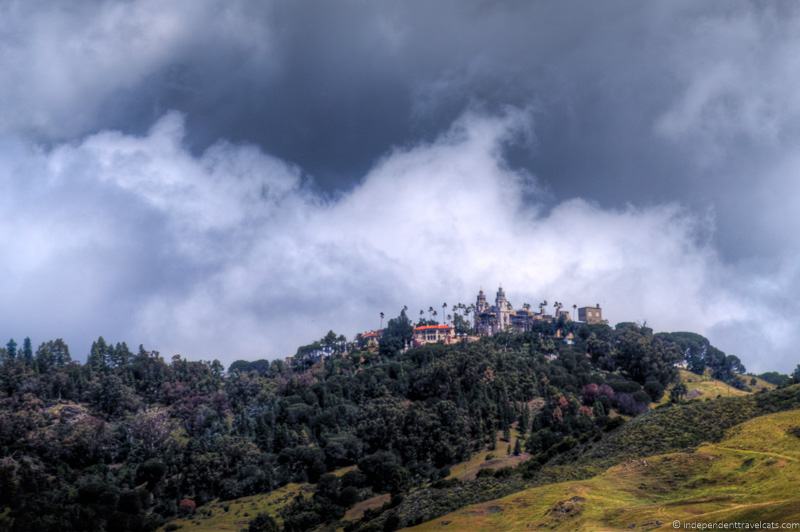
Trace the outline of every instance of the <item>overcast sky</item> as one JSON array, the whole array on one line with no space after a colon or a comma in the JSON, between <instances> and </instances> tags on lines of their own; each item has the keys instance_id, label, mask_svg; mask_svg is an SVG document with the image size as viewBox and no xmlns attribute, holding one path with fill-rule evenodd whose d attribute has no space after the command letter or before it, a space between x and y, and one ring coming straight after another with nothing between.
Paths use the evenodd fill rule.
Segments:
<instances>
[{"instance_id":1,"label":"overcast sky","mask_svg":"<svg viewBox=\"0 0 800 532\"><path fill-rule=\"evenodd\" d=\"M481 286L492 294L500 282L514 305L557 299L569 306L601 303L610 321L645 321L657 330L698 331L756 371L793 369L800 360L800 262L800 9L797 4L723 1L617 2L441 1L241 2L229 0L62 2L0 0L0 303L1 337L65 338L80 358L96 336L196 358L281 358L332 329L347 335L378 326L378 313L472 301Z\"/></svg>"}]
</instances>

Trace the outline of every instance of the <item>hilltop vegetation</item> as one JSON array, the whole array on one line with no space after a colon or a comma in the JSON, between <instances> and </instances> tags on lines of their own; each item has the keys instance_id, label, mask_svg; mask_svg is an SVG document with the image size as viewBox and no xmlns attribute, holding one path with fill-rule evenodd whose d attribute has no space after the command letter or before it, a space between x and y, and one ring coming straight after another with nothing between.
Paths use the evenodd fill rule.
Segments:
<instances>
[{"instance_id":1,"label":"hilltop vegetation","mask_svg":"<svg viewBox=\"0 0 800 532\"><path fill-rule=\"evenodd\" d=\"M475 343L425 346L405 351L412 327L404 312L390 321L377 349L358 348L334 332L304 348L290 361L235 362L226 372L219 362L189 361L177 356L168 361L141 346L135 354L126 345L95 341L85 364L72 362L68 347L60 340L43 343L34 353L30 341L0 351L0 528L17 531L84 530L152 530L177 517L169 526L205 526L233 510L238 527L247 516L254 530L304 530L336 522L351 529L392 529L453 510L452 505L497 496L537 483L592 476L627 453L654 453L698 444L710 434L696 434L688 425L711 422L722 430L757 413L773 400L783 409L794 400L782 390L741 398L666 407L641 416L672 389L678 374L676 366L696 344L631 323L616 326L552 323L525 334L499 334ZM489 453L532 457L516 468L485 468L460 478L453 466ZM696 355L721 376L744 369L734 356L704 355ZM347 510L366 500L386 503L350 515L350 522L343 521ZM557 327L575 334L571 345L556 336ZM669 394L671 402L683 402L681 394ZM660 429L682 425L685 433ZM296 495L275 500L282 492Z\"/></svg>"}]
</instances>

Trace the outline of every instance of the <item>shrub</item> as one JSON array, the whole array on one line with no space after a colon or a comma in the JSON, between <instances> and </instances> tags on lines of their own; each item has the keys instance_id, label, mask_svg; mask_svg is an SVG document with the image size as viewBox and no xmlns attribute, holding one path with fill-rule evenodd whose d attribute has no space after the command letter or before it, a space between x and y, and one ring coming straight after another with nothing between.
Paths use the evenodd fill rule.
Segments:
<instances>
[{"instance_id":1,"label":"shrub","mask_svg":"<svg viewBox=\"0 0 800 532\"><path fill-rule=\"evenodd\" d=\"M504 467L494 471L493 476L498 479L507 478L511 476L514 472L513 468L509 467Z\"/></svg>"},{"instance_id":2,"label":"shrub","mask_svg":"<svg viewBox=\"0 0 800 532\"><path fill-rule=\"evenodd\" d=\"M279 527L275 520L268 513L259 513L254 519L250 521L246 532L279 532Z\"/></svg>"},{"instance_id":3,"label":"shrub","mask_svg":"<svg viewBox=\"0 0 800 532\"><path fill-rule=\"evenodd\" d=\"M196 509L196 504L194 500L187 498L183 498L179 503L179 512L184 515L188 515L194 513Z\"/></svg>"}]
</instances>

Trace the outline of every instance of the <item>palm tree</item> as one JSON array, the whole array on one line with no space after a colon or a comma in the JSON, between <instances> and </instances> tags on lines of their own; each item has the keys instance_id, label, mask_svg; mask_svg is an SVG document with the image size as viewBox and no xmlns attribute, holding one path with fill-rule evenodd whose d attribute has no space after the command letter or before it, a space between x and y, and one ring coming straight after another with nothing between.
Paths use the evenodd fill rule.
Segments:
<instances>
[{"instance_id":1,"label":"palm tree","mask_svg":"<svg viewBox=\"0 0 800 532\"><path fill-rule=\"evenodd\" d=\"M380 312L380 329L383 329L383 321L385 316L384 312Z\"/></svg>"},{"instance_id":2,"label":"palm tree","mask_svg":"<svg viewBox=\"0 0 800 532\"><path fill-rule=\"evenodd\" d=\"M447 305L447 303L445 302L443 302L442 307L443 312L443 316L445 316Z\"/></svg>"},{"instance_id":3,"label":"palm tree","mask_svg":"<svg viewBox=\"0 0 800 532\"><path fill-rule=\"evenodd\" d=\"M429 315L429 316L432 320L432 317L434 310L432 306L430 306L428 311Z\"/></svg>"},{"instance_id":4,"label":"palm tree","mask_svg":"<svg viewBox=\"0 0 800 532\"><path fill-rule=\"evenodd\" d=\"M577 305L575 304L573 304L573 320L577 319L576 318L576 315Z\"/></svg>"}]
</instances>

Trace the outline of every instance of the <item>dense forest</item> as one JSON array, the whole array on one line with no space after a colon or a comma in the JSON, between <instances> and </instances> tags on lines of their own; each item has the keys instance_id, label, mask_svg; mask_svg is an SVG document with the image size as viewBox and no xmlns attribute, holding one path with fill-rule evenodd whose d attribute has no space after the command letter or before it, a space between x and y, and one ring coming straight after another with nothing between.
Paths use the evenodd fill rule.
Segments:
<instances>
[{"instance_id":1,"label":"dense forest","mask_svg":"<svg viewBox=\"0 0 800 532\"><path fill-rule=\"evenodd\" d=\"M407 348L413 325L404 312L389 322L378 348L360 347L333 333L301 349L289 360L236 361L227 370L218 362L190 361L176 355L169 360L141 346L134 352L125 344L95 340L84 364L75 361L63 340L46 341L34 350L31 341L11 342L0 353L0 530L25 531L96 530L152 531L175 516L189 514L208 501L268 492L289 482L314 482L314 496L297 498L283 510L280 521L284 530L305 530L340 519L348 507L374 494L391 493L393 498L375 525L372 514L350 528L390 530L403 524L394 509L409 495L447 486L450 466L495 443L495 435L512 427L524 434L524 450L534 457L522 472L528 480L543 468L589 446L599 446L619 432L626 421L647 412L676 380L677 364L747 389L742 361L715 348L702 336L690 333L657 333L639 324L589 325L575 322L544 324L529 333L495 335L477 342ZM255 517L250 530L279 530L277 522L267 514ZM764 375L784 387L800 379L800 371L791 377L775 373ZM681 385L670 387L670 403L683 402ZM574 332L574 342L567 343L556 332ZM357 466L342 476L330 473L345 466ZM484 482L501 482L503 473Z\"/></svg>"}]
</instances>

